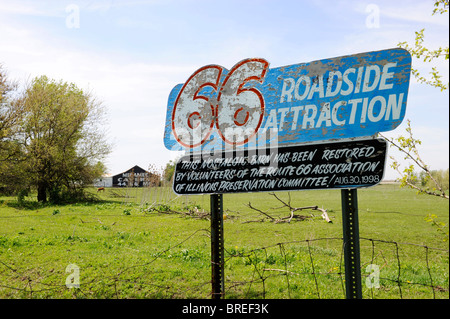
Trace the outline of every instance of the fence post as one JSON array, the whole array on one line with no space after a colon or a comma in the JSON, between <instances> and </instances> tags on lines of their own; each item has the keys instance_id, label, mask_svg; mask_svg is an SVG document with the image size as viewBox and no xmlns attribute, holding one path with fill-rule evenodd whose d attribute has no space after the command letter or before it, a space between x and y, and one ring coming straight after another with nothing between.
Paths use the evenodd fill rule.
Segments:
<instances>
[{"instance_id":1,"label":"fence post","mask_svg":"<svg viewBox=\"0 0 450 319\"><path fill-rule=\"evenodd\" d=\"M210 194L211 220L211 249L212 281L212 299L222 299L224 292L224 247L223 224L223 194Z\"/></svg>"},{"instance_id":2,"label":"fence post","mask_svg":"<svg viewBox=\"0 0 450 319\"><path fill-rule=\"evenodd\" d=\"M361 275L360 262L359 228L357 197L357 189L341 189L342 212L343 228L345 274L346 298L349 299L362 299Z\"/></svg>"}]
</instances>

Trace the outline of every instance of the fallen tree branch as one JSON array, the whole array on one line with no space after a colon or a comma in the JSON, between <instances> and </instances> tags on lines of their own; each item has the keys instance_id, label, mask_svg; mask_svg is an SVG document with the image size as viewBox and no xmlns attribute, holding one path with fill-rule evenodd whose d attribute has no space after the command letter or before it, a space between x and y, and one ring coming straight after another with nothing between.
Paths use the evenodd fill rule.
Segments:
<instances>
[{"instance_id":1,"label":"fallen tree branch","mask_svg":"<svg viewBox=\"0 0 450 319\"><path fill-rule=\"evenodd\" d=\"M316 206L292 207L291 202L290 193L288 193L288 200L287 202L279 197L274 193L269 193L270 195L275 197L277 200L283 204L283 206L274 209L279 209L288 208L290 213L289 216L281 217L274 217L270 215L267 211L263 211L255 207L249 202L247 206L265 216L265 217L260 220L250 221L246 222L262 222L268 219L275 223L280 223L285 222L290 223L293 219L298 220L306 220L304 219L315 217L312 213L310 216L295 214L295 212L305 210L316 210L322 212L321 216L327 223L333 223L328 215L327 210Z\"/></svg>"},{"instance_id":2,"label":"fallen tree branch","mask_svg":"<svg viewBox=\"0 0 450 319\"><path fill-rule=\"evenodd\" d=\"M201 211L196 207L189 209L186 211L181 211L175 210L171 208L167 205L153 205L146 210L148 212L156 212L162 214L178 214L199 219L205 219L209 220L210 218L210 212L205 211Z\"/></svg>"},{"instance_id":3,"label":"fallen tree branch","mask_svg":"<svg viewBox=\"0 0 450 319\"><path fill-rule=\"evenodd\" d=\"M274 218L266 213L266 212L261 211L261 210L256 208L252 206L250 202L249 202L247 206L252 209L257 211L264 215L268 218L272 220L273 221L275 221L275 218Z\"/></svg>"}]
</instances>

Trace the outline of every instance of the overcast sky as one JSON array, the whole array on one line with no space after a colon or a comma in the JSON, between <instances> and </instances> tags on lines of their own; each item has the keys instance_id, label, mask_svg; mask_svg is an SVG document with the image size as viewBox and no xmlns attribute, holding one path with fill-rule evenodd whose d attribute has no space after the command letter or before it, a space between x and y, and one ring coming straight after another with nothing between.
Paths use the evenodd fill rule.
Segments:
<instances>
[{"instance_id":1,"label":"overcast sky","mask_svg":"<svg viewBox=\"0 0 450 319\"><path fill-rule=\"evenodd\" d=\"M120 0L52 1L0 0L0 62L7 71L10 78L24 82L41 75L74 83L84 89L90 89L108 110L108 138L115 146L106 163L110 173L116 174L136 165L146 169L150 165L163 166L177 155L163 147L163 135L168 95L176 84L185 82L194 71L207 64L217 64L229 68L245 58L260 57L270 61L270 68L322 59L393 48L401 41L414 42L415 32L425 27L425 45L433 49L439 46L448 46L448 14L432 16L434 0L408 1L341 1L319 0L297 1L244 1L145 0L127 1ZM422 140L421 155L433 170L449 168L449 94L417 82L411 77L405 122L387 136L397 136L404 133L406 119L410 119L415 137ZM443 71L444 81L448 83L448 61L431 64ZM426 73L430 70L430 66L413 59L413 66ZM385 178L392 179L398 176L387 166ZM401 157L391 148L388 153Z\"/></svg>"}]
</instances>

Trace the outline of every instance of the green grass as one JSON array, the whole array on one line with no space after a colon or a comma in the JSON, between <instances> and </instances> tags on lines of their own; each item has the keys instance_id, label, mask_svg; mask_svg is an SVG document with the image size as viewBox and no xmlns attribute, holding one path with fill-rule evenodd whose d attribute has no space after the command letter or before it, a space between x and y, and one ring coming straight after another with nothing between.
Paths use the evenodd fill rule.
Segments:
<instances>
[{"instance_id":1,"label":"green grass","mask_svg":"<svg viewBox=\"0 0 450 319\"><path fill-rule=\"evenodd\" d=\"M211 283L209 221L167 211L158 212L149 208L159 203L181 212L195 206L209 211L209 196L176 197L168 188L150 189L109 189L97 195L101 201L94 203L83 203L61 206L41 205L29 196L21 207L13 197L0 197L0 298L210 298ZM250 202L255 207L278 217L289 215L287 210L268 210L282 205L269 193L224 194L224 206L227 216L224 223L225 245L225 282L226 298L345 298L343 279L341 203L339 190L290 192L291 205L296 207L316 205L327 209L333 223L326 223L317 211L305 211L301 214L315 217L289 223L255 222L264 216L246 206ZM435 214L438 220L448 225L449 213L448 200L424 195L418 195L412 190L400 188L396 185L380 185L371 188L358 190L358 198L361 244L361 262L364 298L449 298L448 285L449 262L448 245L442 233L424 219L427 214ZM80 270L80 289L70 289L65 286L68 264L76 264ZM364 284L369 273L365 269L370 264L377 264L380 270L380 287L370 289ZM278 196L287 202L289 194L280 192ZM442 249L428 249L423 246Z\"/></svg>"}]
</instances>

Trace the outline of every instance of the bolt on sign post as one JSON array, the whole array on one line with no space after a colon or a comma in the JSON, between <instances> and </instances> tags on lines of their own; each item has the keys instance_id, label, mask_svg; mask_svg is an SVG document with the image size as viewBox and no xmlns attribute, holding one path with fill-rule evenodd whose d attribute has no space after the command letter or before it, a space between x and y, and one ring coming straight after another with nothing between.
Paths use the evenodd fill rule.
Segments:
<instances>
[{"instance_id":1,"label":"bolt on sign post","mask_svg":"<svg viewBox=\"0 0 450 319\"><path fill-rule=\"evenodd\" d=\"M260 57L241 60L229 70L219 65L209 65L199 68L184 83L176 85L169 94L163 143L167 149L177 151L183 150L187 152L176 164L173 189L176 194L210 194L211 210L212 298L222 298L224 294L223 243L223 193L234 193L318 189L341 189L347 298L361 298L361 285L357 199L357 188L376 185L383 179L387 146L386 140L376 138L377 133L393 130L404 120L411 68L411 57L407 50L395 48L386 50L362 53L269 69L269 63Z\"/></svg>"}]
</instances>

